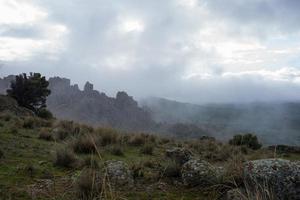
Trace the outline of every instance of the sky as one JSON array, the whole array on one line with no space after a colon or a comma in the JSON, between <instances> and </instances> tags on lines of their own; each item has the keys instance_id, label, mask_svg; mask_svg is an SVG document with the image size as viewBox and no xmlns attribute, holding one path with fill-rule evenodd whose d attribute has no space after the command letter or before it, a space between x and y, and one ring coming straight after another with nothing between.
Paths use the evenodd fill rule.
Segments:
<instances>
[{"instance_id":1,"label":"sky","mask_svg":"<svg viewBox=\"0 0 300 200\"><path fill-rule=\"evenodd\" d=\"M117 91L126 91L137 99L152 96L168 98L180 101L195 103L219 102L292 101L300 100L300 0L152 0L0 0L0 77L10 74L18 74L24 72L39 72L48 77L55 76L67 77L82 87L86 81L94 82L94 88L113 97Z\"/></svg>"}]
</instances>

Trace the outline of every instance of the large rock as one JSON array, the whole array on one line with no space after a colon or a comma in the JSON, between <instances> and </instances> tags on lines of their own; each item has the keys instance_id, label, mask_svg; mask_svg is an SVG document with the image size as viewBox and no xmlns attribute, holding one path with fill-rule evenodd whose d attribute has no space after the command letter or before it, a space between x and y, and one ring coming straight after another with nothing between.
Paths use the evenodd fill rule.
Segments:
<instances>
[{"instance_id":1,"label":"large rock","mask_svg":"<svg viewBox=\"0 0 300 200\"><path fill-rule=\"evenodd\" d=\"M182 170L182 178L184 185L189 186L198 186L196 185L204 186L208 186L213 184L216 183L218 175L217 174L216 168L207 162L203 160L190 160L183 165Z\"/></svg>"},{"instance_id":2,"label":"large rock","mask_svg":"<svg viewBox=\"0 0 300 200\"><path fill-rule=\"evenodd\" d=\"M188 150L184 148L176 148L178 147L166 150L166 156L174 161L181 166L182 165L188 161L192 158L192 153Z\"/></svg>"},{"instance_id":3,"label":"large rock","mask_svg":"<svg viewBox=\"0 0 300 200\"><path fill-rule=\"evenodd\" d=\"M106 164L106 170L107 176L110 182L113 187L121 187L125 186L128 187L132 187L134 182L132 173L124 162L112 160L113 161L108 161L104 164Z\"/></svg>"},{"instance_id":4,"label":"large rock","mask_svg":"<svg viewBox=\"0 0 300 200\"><path fill-rule=\"evenodd\" d=\"M245 179L248 184L252 189L256 189L260 186L265 185L271 189L277 198L277 199L281 200L286 199L291 200L295 200L300 199L300 167L299 162L292 162L287 160L279 159L261 159L263 160L258 160L246 162L244 166L244 171Z\"/></svg>"}]
</instances>

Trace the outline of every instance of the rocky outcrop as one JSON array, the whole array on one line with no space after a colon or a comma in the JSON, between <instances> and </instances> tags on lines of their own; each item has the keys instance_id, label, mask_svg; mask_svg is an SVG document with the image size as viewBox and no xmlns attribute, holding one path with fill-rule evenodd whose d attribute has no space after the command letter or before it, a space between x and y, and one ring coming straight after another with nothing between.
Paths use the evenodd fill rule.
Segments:
<instances>
[{"instance_id":1,"label":"rocky outcrop","mask_svg":"<svg viewBox=\"0 0 300 200\"><path fill-rule=\"evenodd\" d=\"M49 78L49 89L51 90L51 94L47 99L47 107L57 118L62 119L72 120L93 125L102 126L106 126L133 131L147 131L152 130L155 124L149 112L141 108L135 100L125 92L118 92L115 98L109 97L104 93L94 90L94 85L87 81L84 86L84 90L80 90L77 84L72 85L70 79L57 77ZM12 75L4 78L0 78L0 94L6 94L6 90L9 88L10 84L16 77Z\"/></svg>"},{"instance_id":2,"label":"rocky outcrop","mask_svg":"<svg viewBox=\"0 0 300 200\"><path fill-rule=\"evenodd\" d=\"M115 98L109 97L104 93L94 90L94 86L89 82L86 83L83 91L79 90L78 85L71 85L71 81L68 79L56 77L49 79L49 87L52 92L47 101L47 105L50 111L58 118L72 120L86 123L94 125L108 126L127 130L142 131L150 130L154 126L154 122L148 112L139 107L137 102L125 92L118 92Z\"/></svg>"},{"instance_id":3,"label":"rocky outcrop","mask_svg":"<svg viewBox=\"0 0 300 200\"><path fill-rule=\"evenodd\" d=\"M104 164L106 164L106 172L108 179L113 187L122 187L124 186L129 187L133 187L134 182L132 173L124 162L112 160L113 161L108 161Z\"/></svg>"},{"instance_id":4,"label":"rocky outcrop","mask_svg":"<svg viewBox=\"0 0 300 200\"><path fill-rule=\"evenodd\" d=\"M192 187L195 186L207 186L215 184L217 182L218 176L217 172L214 166L203 160L199 160L195 159L196 160L191 160L185 163L182 168L182 178L184 185Z\"/></svg>"},{"instance_id":5,"label":"rocky outcrop","mask_svg":"<svg viewBox=\"0 0 300 200\"><path fill-rule=\"evenodd\" d=\"M192 153L188 150L184 148L180 148L174 147L176 148L167 149L166 152L166 157L170 158L172 160L177 164L181 166L192 158Z\"/></svg>"},{"instance_id":6,"label":"rocky outcrop","mask_svg":"<svg viewBox=\"0 0 300 200\"><path fill-rule=\"evenodd\" d=\"M257 190L260 186L269 187L270 189L275 195L279 200L287 199L292 200L300 199L300 167L299 162L292 162L287 160L279 159L261 159L263 160L258 160L246 162L244 166L244 171L245 179L248 184L252 189Z\"/></svg>"}]
</instances>

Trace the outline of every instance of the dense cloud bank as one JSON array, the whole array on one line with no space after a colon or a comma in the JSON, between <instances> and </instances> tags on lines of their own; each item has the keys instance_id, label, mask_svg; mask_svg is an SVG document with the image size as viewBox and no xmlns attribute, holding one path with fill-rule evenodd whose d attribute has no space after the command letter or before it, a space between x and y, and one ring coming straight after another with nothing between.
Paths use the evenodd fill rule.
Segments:
<instances>
[{"instance_id":1,"label":"dense cloud bank","mask_svg":"<svg viewBox=\"0 0 300 200\"><path fill-rule=\"evenodd\" d=\"M197 103L208 102L228 102L292 100L300 99L299 70L300 39L299 34L300 27L299 16L300 3L296 0L283 1L279 0L229 0L225 2L220 0L153 0L149 1L125 0L120 1L100 0L81 1L65 0L60 1L42 0L23 1L9 0L1 0L0 5L0 58L2 65L0 76L33 71L40 72L48 76L58 76L69 77L83 87L84 81L89 80L94 83L96 89L102 89L111 96L119 90L125 90L136 97L157 96Z\"/></svg>"}]
</instances>

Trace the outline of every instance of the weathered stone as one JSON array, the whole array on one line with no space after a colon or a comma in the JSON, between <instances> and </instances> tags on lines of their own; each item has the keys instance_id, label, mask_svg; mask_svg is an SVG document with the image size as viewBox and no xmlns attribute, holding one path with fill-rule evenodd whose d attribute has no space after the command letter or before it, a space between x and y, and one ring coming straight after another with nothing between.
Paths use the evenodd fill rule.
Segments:
<instances>
[{"instance_id":1,"label":"weathered stone","mask_svg":"<svg viewBox=\"0 0 300 200\"><path fill-rule=\"evenodd\" d=\"M207 186L216 183L217 179L217 173L215 167L203 160L190 160L183 165L182 170L182 178L184 185L189 186L198 186L196 185Z\"/></svg>"},{"instance_id":2,"label":"weathered stone","mask_svg":"<svg viewBox=\"0 0 300 200\"><path fill-rule=\"evenodd\" d=\"M121 186L132 187L134 182L132 173L124 162L112 160L113 161L108 161L104 164L106 164L106 170L107 176L110 182L113 187L119 187Z\"/></svg>"},{"instance_id":3,"label":"weathered stone","mask_svg":"<svg viewBox=\"0 0 300 200\"><path fill-rule=\"evenodd\" d=\"M182 165L188 161L192 158L192 153L188 150L184 148L174 148L166 150L166 156L176 162L176 164Z\"/></svg>"},{"instance_id":4,"label":"weathered stone","mask_svg":"<svg viewBox=\"0 0 300 200\"><path fill-rule=\"evenodd\" d=\"M279 200L287 199L292 200L300 199L300 167L299 163L281 159L261 159L263 160L258 160L246 162L244 166L244 171L245 179L249 186L253 188L259 185L265 185L265 187L269 187L275 195Z\"/></svg>"}]
</instances>

